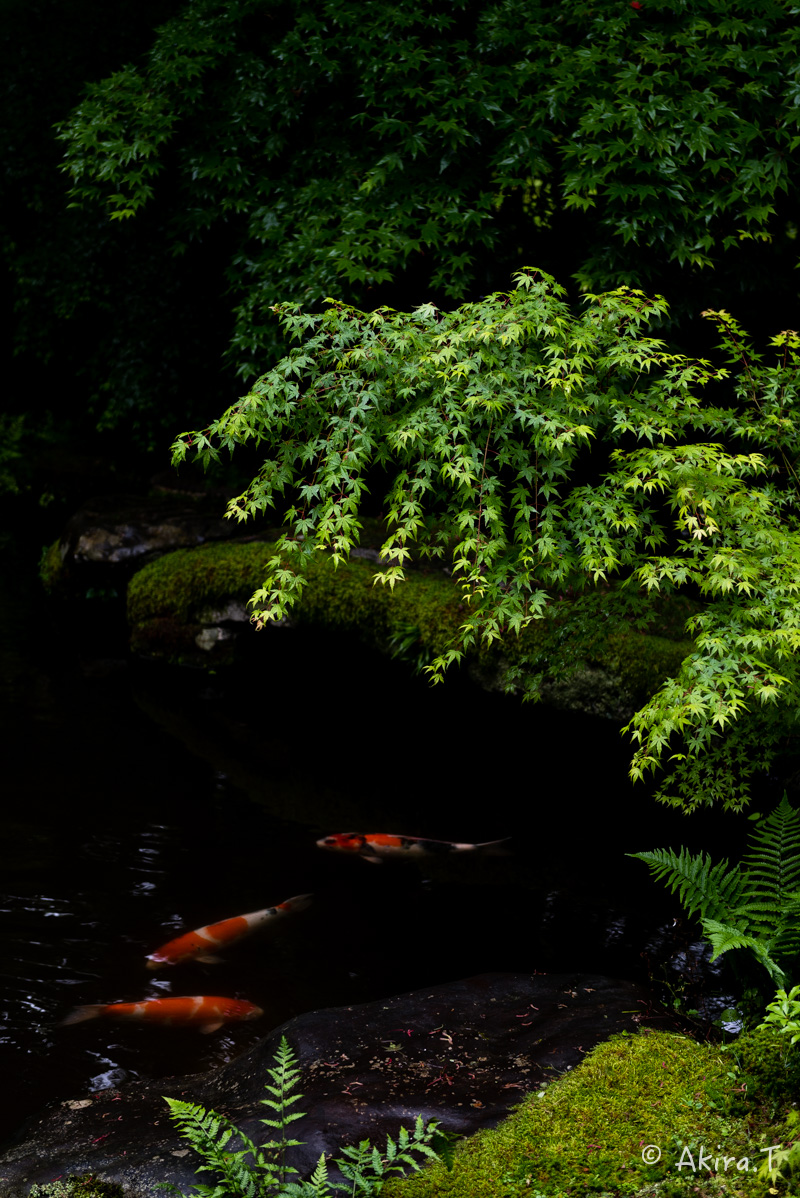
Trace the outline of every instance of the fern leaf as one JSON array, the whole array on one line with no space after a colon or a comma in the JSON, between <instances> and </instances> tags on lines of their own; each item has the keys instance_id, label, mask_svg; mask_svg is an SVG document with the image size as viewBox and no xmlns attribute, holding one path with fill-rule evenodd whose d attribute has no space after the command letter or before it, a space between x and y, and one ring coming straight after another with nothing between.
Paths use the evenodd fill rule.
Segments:
<instances>
[{"instance_id":1,"label":"fern leaf","mask_svg":"<svg viewBox=\"0 0 800 1198\"><path fill-rule=\"evenodd\" d=\"M777 808L758 826L751 837L751 847L743 861L745 872L745 905L757 902L767 905L762 918L764 924L775 923L783 910L800 887L800 813L792 808L785 793Z\"/></svg>"},{"instance_id":2,"label":"fern leaf","mask_svg":"<svg viewBox=\"0 0 800 1198\"><path fill-rule=\"evenodd\" d=\"M172 1119L181 1129L183 1136L203 1160L195 1172L215 1172L223 1178L227 1186L206 1187L202 1186L196 1187L197 1193L204 1198L220 1198L232 1194L239 1198L256 1198L258 1188L254 1171L244 1158L252 1154L255 1163L259 1163L258 1150L230 1121L212 1110L207 1110L201 1106L166 1097ZM237 1152L225 1151L227 1145L234 1134L246 1141L246 1146Z\"/></svg>"},{"instance_id":3,"label":"fern leaf","mask_svg":"<svg viewBox=\"0 0 800 1198\"><path fill-rule=\"evenodd\" d=\"M775 955L783 960L797 956L800 952L800 895L793 894L788 899L779 919L772 938Z\"/></svg>"},{"instance_id":4,"label":"fern leaf","mask_svg":"<svg viewBox=\"0 0 800 1198\"><path fill-rule=\"evenodd\" d=\"M284 1183L279 1194L273 1198L333 1198L333 1194L333 1190L346 1190L350 1192L352 1187L334 1182L332 1191L328 1178L327 1166L324 1153L320 1157L314 1172L308 1181Z\"/></svg>"},{"instance_id":5,"label":"fern leaf","mask_svg":"<svg viewBox=\"0 0 800 1198\"><path fill-rule=\"evenodd\" d=\"M714 950L711 960L715 960L724 953L736 948L748 948L769 973L779 986L785 986L786 982L785 974L770 954L771 942L750 935L738 928L718 922L712 919L702 919L703 930Z\"/></svg>"},{"instance_id":6,"label":"fern leaf","mask_svg":"<svg viewBox=\"0 0 800 1198\"><path fill-rule=\"evenodd\" d=\"M702 918L727 918L735 908L741 896L744 882L736 866L729 870L727 859L713 865L710 855L693 855L683 847L678 854L671 850L656 850L626 855L645 861L656 880L663 880L678 897L690 916L698 915Z\"/></svg>"}]
</instances>

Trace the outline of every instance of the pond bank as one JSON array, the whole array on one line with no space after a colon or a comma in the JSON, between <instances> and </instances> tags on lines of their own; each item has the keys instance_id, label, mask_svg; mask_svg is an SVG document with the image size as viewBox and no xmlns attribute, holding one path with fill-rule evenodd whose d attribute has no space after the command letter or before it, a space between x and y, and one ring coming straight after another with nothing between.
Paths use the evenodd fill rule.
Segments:
<instances>
[{"instance_id":1,"label":"pond bank","mask_svg":"<svg viewBox=\"0 0 800 1198\"><path fill-rule=\"evenodd\" d=\"M292 1133L303 1145L287 1149L287 1163L309 1176L320 1156L367 1137L379 1145L403 1123L411 1127L416 1116L440 1119L443 1129L458 1137L498 1123L528 1090L574 1068L597 1041L648 1022L664 1025L664 1015L651 1007L646 991L629 983L575 973L564 975L488 974L363 1004L313 1011L293 1018L232 1062L202 1075L135 1083L62 1104L32 1126L27 1139L0 1156L0 1181L9 1191L62 1174L89 1173L120 1184L130 1198L153 1198L157 1182L170 1181L188 1192L198 1161L186 1152L166 1114L163 1093L211 1108L229 1118L257 1144L273 1138L273 1130L262 1125L264 1088L279 1043L285 1035L302 1069L302 1124L293 1125ZM93 1028L80 1029L88 1039Z\"/></svg>"}]
</instances>

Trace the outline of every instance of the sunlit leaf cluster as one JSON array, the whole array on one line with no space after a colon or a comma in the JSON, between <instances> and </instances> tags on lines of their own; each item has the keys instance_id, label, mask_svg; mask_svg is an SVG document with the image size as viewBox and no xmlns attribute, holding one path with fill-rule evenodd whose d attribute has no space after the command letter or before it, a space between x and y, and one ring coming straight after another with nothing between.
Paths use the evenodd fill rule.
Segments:
<instances>
[{"instance_id":1,"label":"sunlit leaf cluster","mask_svg":"<svg viewBox=\"0 0 800 1198\"><path fill-rule=\"evenodd\" d=\"M562 288L538 270L518 273L513 289L445 313L427 304L408 314L384 309L367 314L331 300L321 315L285 303L274 308L295 347L209 428L180 436L172 448L176 463L193 453L206 463L244 443L256 444L264 464L245 491L230 502L228 515L239 521L273 510L286 530L267 577L253 599L257 623L282 618L302 594L305 566L320 552L342 562L358 543L364 503L379 507L389 530L376 580L392 587L402 583L411 558L446 568L463 591L464 619L459 640L427 667L435 681L471 648L516 642L523 656L508 679L535 697L543 680L577 667L611 633L623 627L653 627L662 598L683 591L701 604L688 624L695 651L631 721L634 779L668 768L661 796L689 806L717 800L737 808L746 799L751 772L765 765L793 732L798 700L797 649L800 644L800 540L797 527L798 338L791 332L776 336L769 365L762 364L731 315L706 313L722 335L728 366L672 354L646 327L665 312L665 302L626 288L587 297L578 314L564 301ZM526 659L524 630L544 619L551 634Z\"/></svg>"}]
</instances>

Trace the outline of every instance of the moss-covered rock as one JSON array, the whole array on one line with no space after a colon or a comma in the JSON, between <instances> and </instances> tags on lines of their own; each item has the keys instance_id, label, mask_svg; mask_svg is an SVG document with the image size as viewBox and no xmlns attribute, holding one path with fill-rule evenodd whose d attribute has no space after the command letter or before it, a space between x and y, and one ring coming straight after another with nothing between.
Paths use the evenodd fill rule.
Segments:
<instances>
[{"instance_id":1,"label":"moss-covered rock","mask_svg":"<svg viewBox=\"0 0 800 1198\"><path fill-rule=\"evenodd\" d=\"M275 554L274 542L209 544L193 550L179 550L155 561L134 576L128 589L128 611L133 649L177 662L218 648L210 639L205 647L197 641L204 629L235 624L246 630L245 603L265 578L269 561ZM427 659L439 654L457 631L463 616L458 592L444 574L410 572L407 583L392 590L373 583L377 567L368 560L355 558L336 567L330 559L319 559L310 567L303 597L293 621L325 625L357 632L364 641L382 650L392 651L394 641L403 641Z\"/></svg>"},{"instance_id":2,"label":"moss-covered rock","mask_svg":"<svg viewBox=\"0 0 800 1198\"><path fill-rule=\"evenodd\" d=\"M275 542L262 541L247 543L217 543L175 551L147 565L133 577L127 593L132 647L136 652L174 662L216 666L233 660L242 637L256 636L247 616L247 600L262 585L275 551ZM465 618L465 603L459 589L442 570L410 569L405 582L391 589L374 581L380 566L368 558L355 556L336 567L331 558L318 558L308 569L306 586L290 621L348 630L377 650L401 656L418 668L442 653L456 636ZM634 631L612 635L601 655L562 677L550 678L543 693L550 705L573 711L581 711L622 722L674 671L691 648L691 642ZM466 664L474 678L487 689L506 689L508 669L523 651L537 650L551 630L544 621L537 621L519 638L508 638L501 650L480 648L473 651ZM673 612L665 612L665 620L680 625L688 613L681 608L677 621Z\"/></svg>"},{"instance_id":3,"label":"moss-covered rock","mask_svg":"<svg viewBox=\"0 0 800 1198\"><path fill-rule=\"evenodd\" d=\"M790 1037L771 1026L761 1026L739 1036L729 1048L743 1077L744 1084L756 1089L769 1098L776 1100L797 1100L800 1096L800 1047L791 1045Z\"/></svg>"},{"instance_id":4,"label":"moss-covered rock","mask_svg":"<svg viewBox=\"0 0 800 1198\"><path fill-rule=\"evenodd\" d=\"M521 1195L552 1198L577 1198L585 1194L614 1195L763 1194L765 1184L755 1176L764 1161L745 1113L735 1113L739 1102L738 1080L729 1055L718 1046L700 1044L681 1035L644 1031L634 1036L617 1036L595 1048L575 1071L526 1098L511 1116L494 1129L481 1132L457 1145L449 1160L438 1162L405 1180L392 1182L383 1190L384 1198L516 1198Z\"/></svg>"}]
</instances>

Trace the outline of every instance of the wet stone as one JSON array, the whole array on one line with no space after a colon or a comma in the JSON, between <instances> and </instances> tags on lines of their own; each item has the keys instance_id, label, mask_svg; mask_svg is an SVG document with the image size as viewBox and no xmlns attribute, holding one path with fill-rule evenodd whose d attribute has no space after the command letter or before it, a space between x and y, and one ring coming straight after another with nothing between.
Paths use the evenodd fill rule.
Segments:
<instances>
[{"instance_id":1,"label":"wet stone","mask_svg":"<svg viewBox=\"0 0 800 1198\"><path fill-rule=\"evenodd\" d=\"M147 560L174 549L195 546L210 540L227 539L232 535L231 524L220 515L204 512L190 502L173 499L115 496L92 499L69 520L61 544L62 559L68 568L91 564L122 565L135 562L137 568Z\"/></svg>"},{"instance_id":2,"label":"wet stone","mask_svg":"<svg viewBox=\"0 0 800 1198\"><path fill-rule=\"evenodd\" d=\"M56 1105L30 1126L27 1139L0 1156L0 1193L11 1198L26 1194L32 1183L84 1172L122 1184L127 1198L151 1198L158 1182L168 1181L187 1191L196 1180L211 1182L210 1174L194 1175L199 1159L185 1148L169 1119L162 1094L200 1104L226 1115L259 1145L274 1135L260 1120L273 1113L260 1102L279 1041L284 1034L300 1062L303 1119L293 1124L290 1132L304 1144L288 1151L287 1161L308 1177L322 1152L336 1156L342 1147L368 1137L381 1148L402 1124L412 1129L416 1116L438 1119L446 1130L463 1136L496 1124L529 1092L579 1064L587 1051L611 1035L645 1024L651 1019L648 993L632 983L587 974L497 974L481 975L364 1004L313 1011L293 1018L238 1058L208 1073L142 1082L92 1095L89 1107L78 1108L75 1100Z\"/></svg>"}]
</instances>

